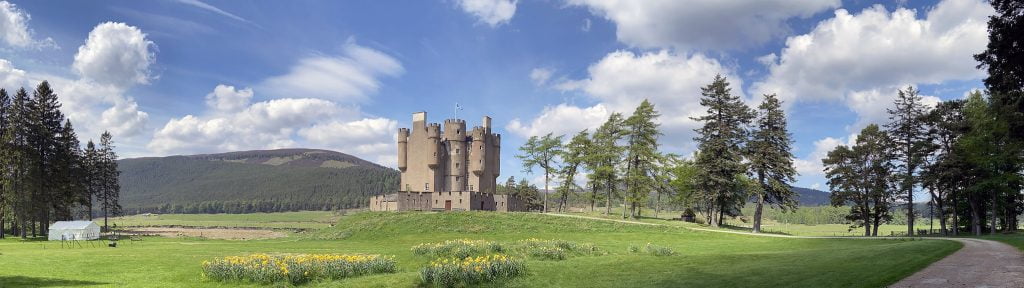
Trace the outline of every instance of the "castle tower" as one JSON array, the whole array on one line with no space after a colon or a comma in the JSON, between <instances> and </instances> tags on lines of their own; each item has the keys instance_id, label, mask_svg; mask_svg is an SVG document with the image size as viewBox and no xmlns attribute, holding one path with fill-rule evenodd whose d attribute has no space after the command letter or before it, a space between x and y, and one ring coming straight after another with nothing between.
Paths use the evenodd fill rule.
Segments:
<instances>
[{"instance_id":1,"label":"castle tower","mask_svg":"<svg viewBox=\"0 0 1024 288\"><path fill-rule=\"evenodd\" d=\"M404 128L400 128L397 133L398 151L398 169L403 172L405 172L408 166L408 147L409 129Z\"/></svg>"},{"instance_id":2,"label":"castle tower","mask_svg":"<svg viewBox=\"0 0 1024 288\"><path fill-rule=\"evenodd\" d=\"M444 139L448 157L446 165L446 187L448 191L466 191L468 180L466 176L467 167L466 166L468 152L466 145L466 125L464 120L456 119L447 119L444 124Z\"/></svg>"}]
</instances>

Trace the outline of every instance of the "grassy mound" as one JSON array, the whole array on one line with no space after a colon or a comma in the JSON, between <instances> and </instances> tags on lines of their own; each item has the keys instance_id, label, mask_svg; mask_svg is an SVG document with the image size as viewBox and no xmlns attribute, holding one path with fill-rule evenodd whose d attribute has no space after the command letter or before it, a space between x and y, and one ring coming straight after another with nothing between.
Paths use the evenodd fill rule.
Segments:
<instances>
[{"instance_id":1,"label":"grassy mound","mask_svg":"<svg viewBox=\"0 0 1024 288\"><path fill-rule=\"evenodd\" d=\"M568 217L556 217L534 213L501 213L481 211L439 213L435 212L365 212L353 214L340 218L335 226L317 231L312 237L318 239L372 238L411 234L458 234L462 235L483 234L560 233L593 232L621 232L681 230L677 228L641 225Z\"/></svg>"}]
</instances>

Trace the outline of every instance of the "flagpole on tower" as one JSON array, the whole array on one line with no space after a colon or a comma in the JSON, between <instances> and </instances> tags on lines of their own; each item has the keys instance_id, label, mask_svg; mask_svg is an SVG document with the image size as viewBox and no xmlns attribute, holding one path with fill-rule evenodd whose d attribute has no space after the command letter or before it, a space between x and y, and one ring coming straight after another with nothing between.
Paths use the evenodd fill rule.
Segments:
<instances>
[{"instance_id":1,"label":"flagpole on tower","mask_svg":"<svg viewBox=\"0 0 1024 288\"><path fill-rule=\"evenodd\" d=\"M458 116L458 111L463 109L462 108L456 101L455 106L455 119L459 119Z\"/></svg>"}]
</instances>

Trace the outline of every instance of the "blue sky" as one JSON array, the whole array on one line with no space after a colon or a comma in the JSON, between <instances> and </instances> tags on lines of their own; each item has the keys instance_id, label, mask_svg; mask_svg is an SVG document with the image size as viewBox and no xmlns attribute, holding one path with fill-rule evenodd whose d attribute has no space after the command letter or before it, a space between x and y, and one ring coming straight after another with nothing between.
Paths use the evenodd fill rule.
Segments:
<instances>
[{"instance_id":1,"label":"blue sky","mask_svg":"<svg viewBox=\"0 0 1024 288\"><path fill-rule=\"evenodd\" d=\"M431 122L452 117L456 101L464 108L458 116L477 126L482 115L491 115L496 131L503 134L502 177L537 179L524 173L513 155L526 138L533 135L572 133L599 125L611 112L630 112L642 99L650 99L661 113L663 151L685 154L693 153L694 116L700 115L699 89L719 73L727 76L738 94L755 106L761 94L776 93L785 101L800 175L797 186L826 189L819 159L834 146L851 142L852 135L869 123L881 123L897 89L914 84L932 102L963 97L966 92L980 87L981 74L971 56L986 46L985 20L993 10L981 0L904 1L776 0L757 1L589 0L287 1L164 0L160 1L2 1L0 7L0 83L7 90L32 86L44 79L51 81L83 140L96 139L103 130L113 131L123 157L138 157L291 147L326 148L352 154L393 167L395 129L410 126L411 112L426 111Z\"/></svg>"}]
</instances>

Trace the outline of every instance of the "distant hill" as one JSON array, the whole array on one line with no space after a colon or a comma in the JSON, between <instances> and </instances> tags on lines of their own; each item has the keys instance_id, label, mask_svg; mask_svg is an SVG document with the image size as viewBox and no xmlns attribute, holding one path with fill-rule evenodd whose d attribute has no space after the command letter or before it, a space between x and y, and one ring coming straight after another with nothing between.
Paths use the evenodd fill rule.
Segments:
<instances>
[{"instance_id":1,"label":"distant hill","mask_svg":"<svg viewBox=\"0 0 1024 288\"><path fill-rule=\"evenodd\" d=\"M119 160L121 191L121 203L125 212L130 214L144 212L171 213L237 213L306 210L323 210L364 206L368 196L398 189L399 172L350 155L333 151L309 149L278 149L181 156L135 158Z\"/></svg>"},{"instance_id":2,"label":"distant hill","mask_svg":"<svg viewBox=\"0 0 1024 288\"><path fill-rule=\"evenodd\" d=\"M798 201L800 206L818 206L831 205L830 193L823 191L808 188L796 187L792 187L799 195Z\"/></svg>"}]
</instances>

